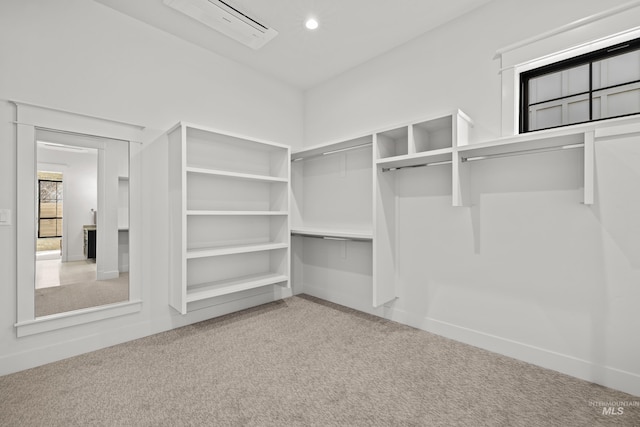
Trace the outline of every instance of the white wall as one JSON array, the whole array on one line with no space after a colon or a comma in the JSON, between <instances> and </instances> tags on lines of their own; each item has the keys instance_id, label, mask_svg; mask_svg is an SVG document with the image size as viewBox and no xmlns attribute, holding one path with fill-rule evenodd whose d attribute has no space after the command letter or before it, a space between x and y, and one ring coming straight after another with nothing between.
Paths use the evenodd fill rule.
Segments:
<instances>
[{"instance_id":1,"label":"white wall","mask_svg":"<svg viewBox=\"0 0 640 427\"><path fill-rule=\"evenodd\" d=\"M63 249L66 261L76 261L84 259L84 243L83 226L91 223L91 209L97 209L97 162L98 156L96 150L90 150L85 153L78 153L47 149L38 146L38 171L58 171L63 173L64 192L63 196L64 210L63 222L65 222L66 232Z\"/></svg>"},{"instance_id":2,"label":"white wall","mask_svg":"<svg viewBox=\"0 0 640 427\"><path fill-rule=\"evenodd\" d=\"M640 156L639 141L599 141L597 146L597 203L592 207L581 205L582 163L580 151L491 160L471 165L473 208L451 208L451 168L444 166L395 172L398 216L398 297L385 316L443 335L640 395L640 342L636 337L640 324L640 230L637 224L639 208L636 185L640 176L640 164L627 160ZM501 48L625 2L592 0L532 1L497 0L306 92L305 104L305 146L373 130L458 107L475 119L475 141L501 135L501 86L498 61L493 60L494 53Z\"/></svg>"},{"instance_id":3,"label":"white wall","mask_svg":"<svg viewBox=\"0 0 640 427\"><path fill-rule=\"evenodd\" d=\"M500 63L492 58L499 49L590 15L627 2L629 0L609 0L605 2L597 0L543 0L539 2L524 0L495 0L472 12L307 91L305 95L305 145L312 145L341 138L347 135L355 135L440 112L459 108L472 117L476 123L475 132L477 138L482 139L500 135Z\"/></svg>"},{"instance_id":4,"label":"white wall","mask_svg":"<svg viewBox=\"0 0 640 427\"><path fill-rule=\"evenodd\" d=\"M0 99L13 99L74 112L139 124L148 127L144 134L145 144L133 151L132 166L142 168L142 180L135 183L136 174L132 174L131 187L135 205L141 207L143 247L131 248L132 269L140 268L142 308L140 313L20 338L16 338L16 226L16 171L15 106L0 101L0 208L12 209L12 225L0 227L0 374L5 373L110 345L274 299L273 293L249 295L245 299L202 310L183 317L168 307L166 219L152 208L166 206L165 182L161 179L168 160L165 153L149 142L178 121L184 120L287 144L297 144L302 138L302 94L297 90L120 14L97 3L81 0L61 0L54 2L43 0L9 0L0 2ZM146 179L155 167L159 173L159 181ZM161 194L157 199L149 196L159 189Z\"/></svg>"}]
</instances>

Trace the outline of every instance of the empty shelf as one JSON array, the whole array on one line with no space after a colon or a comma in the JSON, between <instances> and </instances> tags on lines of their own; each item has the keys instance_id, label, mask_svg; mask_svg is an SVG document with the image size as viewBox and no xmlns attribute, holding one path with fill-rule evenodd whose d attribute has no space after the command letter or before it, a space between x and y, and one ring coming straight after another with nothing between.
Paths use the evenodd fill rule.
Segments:
<instances>
[{"instance_id":1,"label":"empty shelf","mask_svg":"<svg viewBox=\"0 0 640 427\"><path fill-rule=\"evenodd\" d=\"M209 175L242 179L247 180L251 180L261 182L280 182L285 183L289 181L285 178L275 177L271 176L251 174L232 172L214 169L193 167L187 167L186 170L189 173L195 173Z\"/></svg>"},{"instance_id":2,"label":"empty shelf","mask_svg":"<svg viewBox=\"0 0 640 427\"><path fill-rule=\"evenodd\" d=\"M196 248L187 250L186 258L190 259L210 257L229 255L265 251L281 249L286 249L289 245L285 243L264 243L262 244L238 245L216 247L214 248Z\"/></svg>"},{"instance_id":3,"label":"empty shelf","mask_svg":"<svg viewBox=\"0 0 640 427\"><path fill-rule=\"evenodd\" d=\"M376 161L376 164L385 168L399 168L427 164L446 162L450 162L452 159L453 148L443 148L445 149L440 149L425 151L418 153L384 158Z\"/></svg>"},{"instance_id":4,"label":"empty shelf","mask_svg":"<svg viewBox=\"0 0 640 427\"><path fill-rule=\"evenodd\" d=\"M187 303L220 296L251 289L287 281L289 276L272 273L267 273L265 274L245 276L227 280L216 281L187 287Z\"/></svg>"},{"instance_id":5,"label":"empty shelf","mask_svg":"<svg viewBox=\"0 0 640 427\"><path fill-rule=\"evenodd\" d=\"M468 158L500 154L514 153L553 148L560 148L579 144L584 142L585 134L585 130L567 129L554 130L550 131L540 131L533 133L526 133L511 137L497 139L480 143L476 143L458 147L459 155L465 158Z\"/></svg>"}]
</instances>

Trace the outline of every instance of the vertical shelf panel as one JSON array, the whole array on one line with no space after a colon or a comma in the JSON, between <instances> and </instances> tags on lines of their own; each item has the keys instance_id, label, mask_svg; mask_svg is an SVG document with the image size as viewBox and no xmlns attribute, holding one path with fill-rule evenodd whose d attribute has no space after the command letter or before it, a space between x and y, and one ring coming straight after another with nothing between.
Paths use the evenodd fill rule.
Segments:
<instances>
[{"instance_id":1,"label":"vertical shelf panel","mask_svg":"<svg viewBox=\"0 0 640 427\"><path fill-rule=\"evenodd\" d=\"M396 193L395 189L396 181L396 174L383 172L379 167L376 174L375 215L375 222L373 246L373 278L374 282L372 306L378 307L396 298L396 245L397 241L396 230Z\"/></svg>"},{"instance_id":2,"label":"vertical shelf panel","mask_svg":"<svg viewBox=\"0 0 640 427\"><path fill-rule=\"evenodd\" d=\"M183 230L186 230L186 146L183 142L186 138L186 130L180 125L168 133L168 156L169 216L170 220L169 237L170 242L169 273L170 279L169 302L171 307L182 313L186 313L186 287L181 285L186 282L186 235Z\"/></svg>"}]
</instances>

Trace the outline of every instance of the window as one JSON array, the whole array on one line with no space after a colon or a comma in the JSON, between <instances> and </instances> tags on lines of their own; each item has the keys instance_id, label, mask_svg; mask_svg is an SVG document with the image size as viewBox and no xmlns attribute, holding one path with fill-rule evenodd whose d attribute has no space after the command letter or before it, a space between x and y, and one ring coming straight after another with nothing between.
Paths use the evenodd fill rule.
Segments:
<instances>
[{"instance_id":1,"label":"window","mask_svg":"<svg viewBox=\"0 0 640 427\"><path fill-rule=\"evenodd\" d=\"M631 115L640 113L640 38L623 43L534 69L520 74L520 132L526 132Z\"/></svg>"},{"instance_id":2,"label":"window","mask_svg":"<svg viewBox=\"0 0 640 427\"><path fill-rule=\"evenodd\" d=\"M39 190L39 207L38 230L38 238L62 237L63 205L63 186L61 181L42 180L38 180Z\"/></svg>"}]
</instances>

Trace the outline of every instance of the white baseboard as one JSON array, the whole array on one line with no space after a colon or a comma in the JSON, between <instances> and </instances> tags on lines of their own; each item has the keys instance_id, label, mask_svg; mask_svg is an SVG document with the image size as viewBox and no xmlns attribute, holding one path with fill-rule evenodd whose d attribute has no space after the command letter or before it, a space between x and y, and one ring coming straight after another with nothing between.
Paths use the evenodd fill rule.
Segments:
<instances>
[{"instance_id":1,"label":"white baseboard","mask_svg":"<svg viewBox=\"0 0 640 427\"><path fill-rule=\"evenodd\" d=\"M571 376L628 393L640 397L640 375L610 367L598 365L592 362L490 334L427 317L420 317L404 311L387 307L386 318L438 335L516 359Z\"/></svg>"},{"instance_id":2,"label":"white baseboard","mask_svg":"<svg viewBox=\"0 0 640 427\"><path fill-rule=\"evenodd\" d=\"M67 340L10 354L0 357L0 376L9 374L43 365L115 345L140 338L149 335L150 323L144 321L122 327L95 333L91 335L86 335L76 339Z\"/></svg>"}]
</instances>

